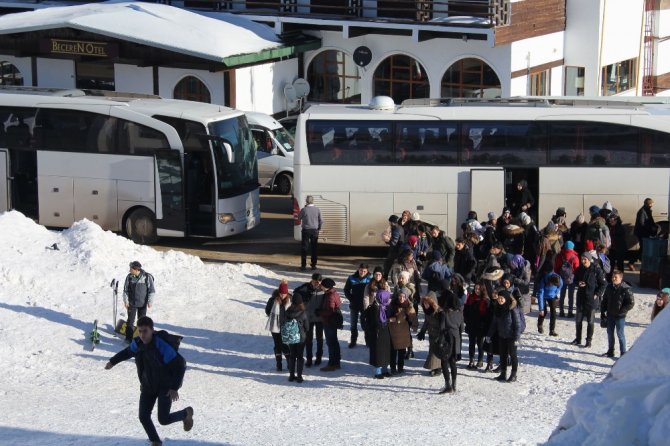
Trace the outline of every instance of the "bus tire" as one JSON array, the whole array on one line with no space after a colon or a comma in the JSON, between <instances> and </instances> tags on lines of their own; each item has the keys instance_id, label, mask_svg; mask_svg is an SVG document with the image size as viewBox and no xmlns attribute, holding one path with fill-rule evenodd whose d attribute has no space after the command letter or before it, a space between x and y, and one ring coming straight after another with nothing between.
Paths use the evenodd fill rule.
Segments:
<instances>
[{"instance_id":1,"label":"bus tire","mask_svg":"<svg viewBox=\"0 0 670 446\"><path fill-rule=\"evenodd\" d=\"M280 194L287 195L291 193L293 184L293 178L289 174L283 173L279 174L275 180L275 191Z\"/></svg>"},{"instance_id":2,"label":"bus tire","mask_svg":"<svg viewBox=\"0 0 670 446\"><path fill-rule=\"evenodd\" d=\"M137 208L130 213L125 220L124 229L126 237L138 244L149 244L154 243L158 240L156 220L154 214L146 208Z\"/></svg>"}]
</instances>

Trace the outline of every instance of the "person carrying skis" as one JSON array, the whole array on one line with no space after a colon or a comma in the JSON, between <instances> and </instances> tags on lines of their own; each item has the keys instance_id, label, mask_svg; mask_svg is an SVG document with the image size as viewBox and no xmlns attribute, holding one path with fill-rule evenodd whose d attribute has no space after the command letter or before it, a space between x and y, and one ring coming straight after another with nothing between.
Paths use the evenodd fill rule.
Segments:
<instances>
[{"instance_id":1,"label":"person carrying skis","mask_svg":"<svg viewBox=\"0 0 670 446\"><path fill-rule=\"evenodd\" d=\"M119 363L134 357L140 382L139 418L151 443L151 446L161 446L162 442L151 419L151 414L154 406L158 401L158 420L161 425L165 425L182 421L184 430L189 431L193 426L193 408L189 407L177 412L170 413L172 402L179 399L178 389L181 387L186 368L185 360L177 351L180 338L165 331L154 331L153 320L146 316L138 318L139 336L131 341L130 345L112 357L105 365L105 370L109 370Z\"/></svg>"},{"instance_id":2,"label":"person carrying skis","mask_svg":"<svg viewBox=\"0 0 670 446\"><path fill-rule=\"evenodd\" d=\"M125 280L123 292L124 305L127 310L128 314L125 337L127 343L131 342L133 338L135 317L140 318L146 316L147 309L151 308L155 292L153 276L142 269L142 264L138 261L132 261L129 265L130 270Z\"/></svg>"}]
</instances>

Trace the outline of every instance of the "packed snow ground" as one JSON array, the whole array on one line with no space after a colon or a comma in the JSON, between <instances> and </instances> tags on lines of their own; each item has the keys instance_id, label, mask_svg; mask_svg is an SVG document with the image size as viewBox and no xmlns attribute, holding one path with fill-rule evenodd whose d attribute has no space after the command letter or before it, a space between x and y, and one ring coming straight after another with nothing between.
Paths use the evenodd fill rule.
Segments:
<instances>
[{"instance_id":1,"label":"packed snow ground","mask_svg":"<svg viewBox=\"0 0 670 446\"><path fill-rule=\"evenodd\" d=\"M123 280L130 260L139 260L156 278L157 298L149 313L157 327L185 336L180 351L190 365L175 410L190 405L195 408L195 428L186 434L179 423L157 428L167 445L273 445L286 444L365 445L400 444L519 445L545 443L560 422L562 430L552 438L552 444L666 444L670 433L669 337L670 313L664 312L647 331L654 291L636 289L636 306L629 314L626 330L628 345L635 347L618 362L600 356L606 349L606 331L597 327L592 350L569 345L574 336L574 323L565 319L558 322L558 339L536 333L535 312L527 319L527 330L521 340L519 382L512 384L494 382L494 374L465 370L466 360L460 363L457 394L437 395L443 381L441 377L430 378L421 367L428 343L415 341L416 359L410 360L404 376L374 381L365 346L347 350L348 326L340 333L344 367L335 373L323 373L314 368L306 370L304 384L288 383L286 373L275 372L271 337L265 330L264 304L282 277L288 277L292 289L308 279L309 273L276 273L253 264L205 264L197 258L173 251L163 253L102 230L95 224L84 220L61 232L48 231L17 212L0 213L0 356L2 360L0 439L6 445L145 445L147 441L136 414L139 389L134 364L130 360L108 371L102 369L110 356L124 347L123 341L111 334L112 308L111 278ZM92 321L97 318L103 327L101 344L92 352L87 350ZM339 290L344 285L344 276L335 276Z\"/></svg>"}]
</instances>

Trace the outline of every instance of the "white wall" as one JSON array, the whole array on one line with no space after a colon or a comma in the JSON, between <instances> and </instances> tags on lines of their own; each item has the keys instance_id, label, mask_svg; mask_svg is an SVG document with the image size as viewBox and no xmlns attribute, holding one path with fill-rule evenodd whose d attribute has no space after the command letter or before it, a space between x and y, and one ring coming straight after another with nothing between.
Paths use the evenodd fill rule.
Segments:
<instances>
[{"instance_id":1,"label":"white wall","mask_svg":"<svg viewBox=\"0 0 670 446\"><path fill-rule=\"evenodd\" d=\"M294 58L283 61L236 69L236 108L247 111L254 111L271 114L286 110L283 91L285 85L293 82L298 76L298 60Z\"/></svg>"},{"instance_id":2,"label":"white wall","mask_svg":"<svg viewBox=\"0 0 670 446\"><path fill-rule=\"evenodd\" d=\"M159 72L158 76L159 82L159 96L166 98L173 98L174 89L178 82L187 76L194 76L204 83L209 90L212 104L219 104L223 105L225 96L224 91L224 79L223 72L213 72L198 70L180 69L159 67Z\"/></svg>"},{"instance_id":3,"label":"white wall","mask_svg":"<svg viewBox=\"0 0 670 446\"><path fill-rule=\"evenodd\" d=\"M115 90L121 92L128 92L149 94L153 94L153 71L152 67L139 67L134 65L118 64L114 64Z\"/></svg>"},{"instance_id":4,"label":"white wall","mask_svg":"<svg viewBox=\"0 0 670 446\"><path fill-rule=\"evenodd\" d=\"M0 55L0 61L8 62L14 65L19 71L23 77L25 86L32 86L32 79L31 58L28 57L20 58L14 56L4 55Z\"/></svg>"},{"instance_id":5,"label":"white wall","mask_svg":"<svg viewBox=\"0 0 670 446\"><path fill-rule=\"evenodd\" d=\"M564 52L565 66L585 67L585 75L584 92L585 96L599 96L599 82L600 70L599 66L600 28L599 24L602 16L601 6L602 0L589 1L579 0L566 0L566 17L565 48Z\"/></svg>"},{"instance_id":6,"label":"white wall","mask_svg":"<svg viewBox=\"0 0 670 446\"><path fill-rule=\"evenodd\" d=\"M658 42L657 47L656 58L655 56L656 71L655 69L656 74L664 74L670 72L670 40L667 40L663 42Z\"/></svg>"},{"instance_id":7,"label":"white wall","mask_svg":"<svg viewBox=\"0 0 670 446\"><path fill-rule=\"evenodd\" d=\"M37 79L39 87L68 88L76 88L75 68L74 60L58 59L53 59L37 58Z\"/></svg>"},{"instance_id":8,"label":"white wall","mask_svg":"<svg viewBox=\"0 0 670 446\"><path fill-rule=\"evenodd\" d=\"M415 58L424 67L430 86L430 96L436 98L441 96L441 79L447 69L458 60L469 57L475 57L484 61L494 70L500 79L503 97L510 94L510 67L509 46L492 47L485 41L470 40L466 42L455 39L433 39L422 42L418 42L409 37L376 35L370 35L346 39L341 32L324 31L319 34L322 39L322 49L305 53L305 70L317 54L325 50L338 50L352 56L355 49L360 46L367 46L372 52L372 61L365 67L358 67L361 78L361 103L368 103L374 94L373 87L373 78L374 72L378 65L389 56L401 54ZM307 74L301 73L302 77Z\"/></svg>"},{"instance_id":9,"label":"white wall","mask_svg":"<svg viewBox=\"0 0 670 446\"><path fill-rule=\"evenodd\" d=\"M604 4L606 6L603 26L603 42L601 66L605 66L628 59L640 57L643 18L644 14L644 0L606 0Z\"/></svg>"},{"instance_id":10,"label":"white wall","mask_svg":"<svg viewBox=\"0 0 670 446\"><path fill-rule=\"evenodd\" d=\"M656 18L657 35L660 37L670 36L670 10L666 9L667 10L662 10L657 13Z\"/></svg>"},{"instance_id":11,"label":"white wall","mask_svg":"<svg viewBox=\"0 0 670 446\"><path fill-rule=\"evenodd\" d=\"M554 62L563 58L564 32L559 32L546 35L525 39L521 41L513 42L509 45L510 49L510 73L515 71L524 70L547 63ZM510 96L528 95L528 76L521 76L512 80L510 86ZM556 75L556 70L552 70L551 79L550 91L552 95L559 95L563 88L555 89L554 84ZM563 75L559 75L559 82ZM562 72L562 68L557 72Z\"/></svg>"}]
</instances>

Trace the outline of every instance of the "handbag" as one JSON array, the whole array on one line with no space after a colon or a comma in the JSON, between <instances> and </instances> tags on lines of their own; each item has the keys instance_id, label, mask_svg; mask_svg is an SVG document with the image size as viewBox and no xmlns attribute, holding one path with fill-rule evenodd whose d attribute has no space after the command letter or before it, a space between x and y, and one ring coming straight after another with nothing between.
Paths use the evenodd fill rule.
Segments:
<instances>
[{"instance_id":1,"label":"handbag","mask_svg":"<svg viewBox=\"0 0 670 446\"><path fill-rule=\"evenodd\" d=\"M607 316L602 316L601 314L600 323L600 327L603 328L607 328L607 324L608 320L607 321Z\"/></svg>"},{"instance_id":2,"label":"handbag","mask_svg":"<svg viewBox=\"0 0 670 446\"><path fill-rule=\"evenodd\" d=\"M333 326L338 329L342 329L344 325L344 320L343 315L340 308L338 307L333 313L331 317L331 322Z\"/></svg>"}]
</instances>

